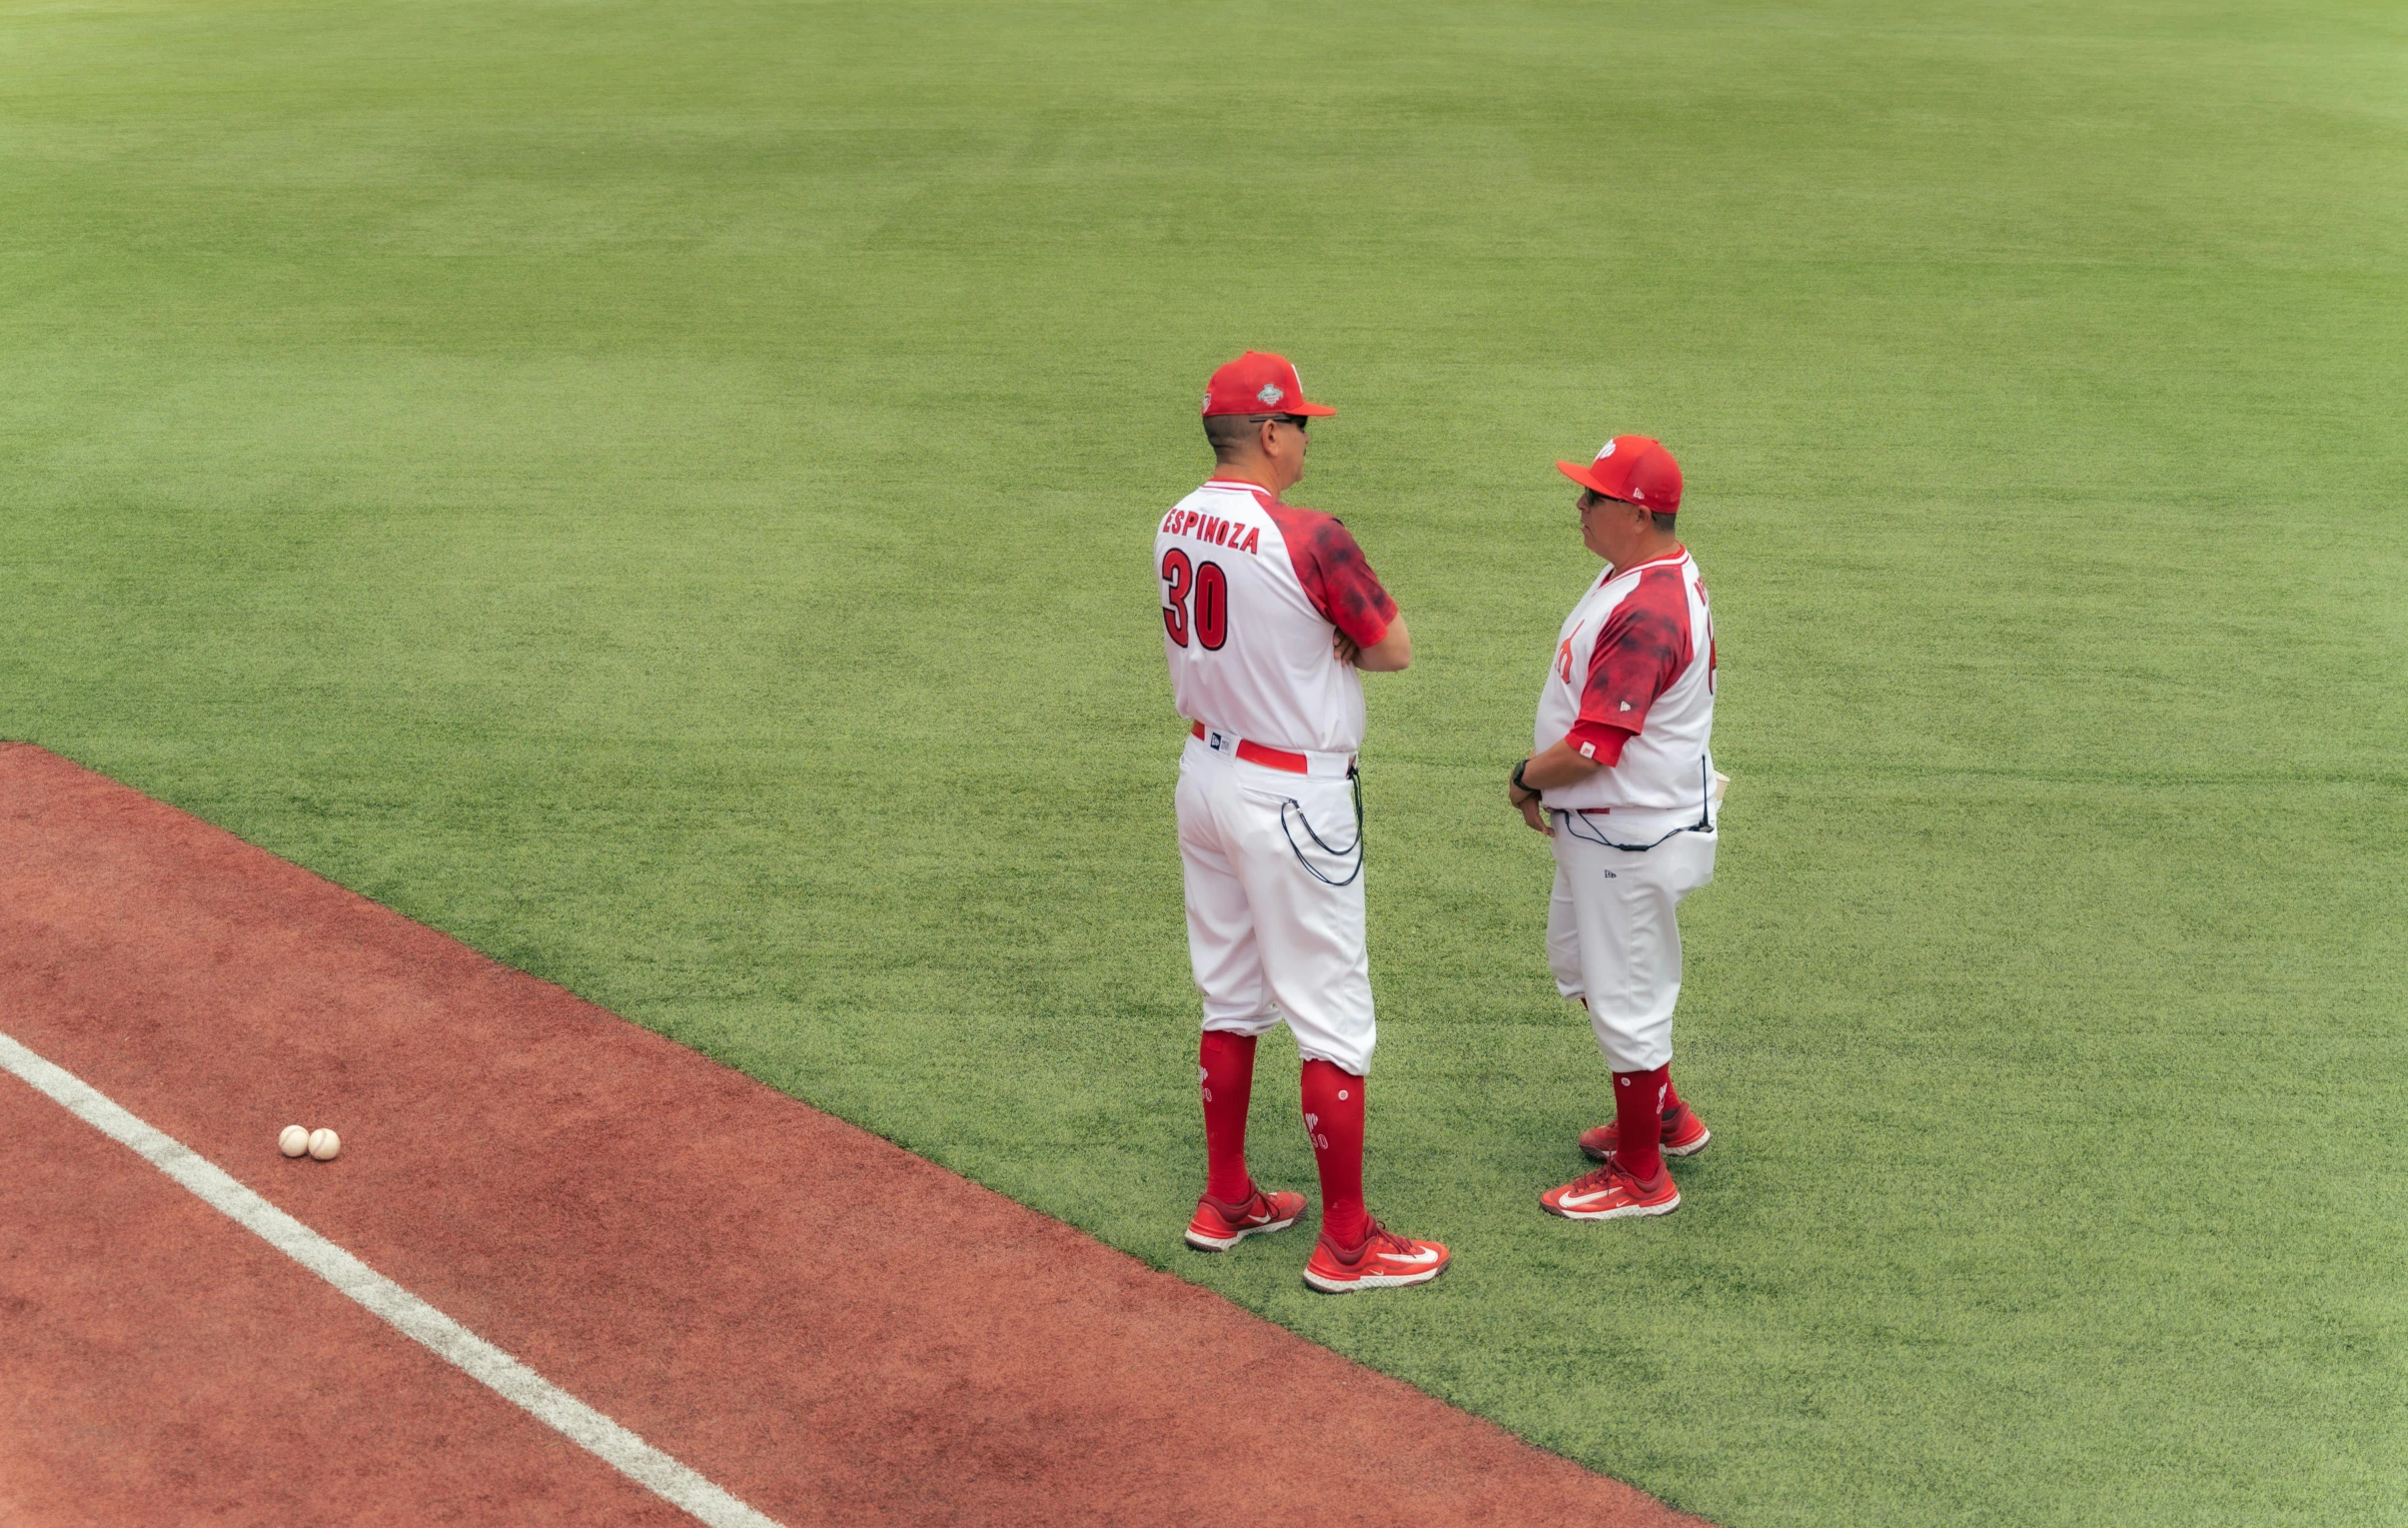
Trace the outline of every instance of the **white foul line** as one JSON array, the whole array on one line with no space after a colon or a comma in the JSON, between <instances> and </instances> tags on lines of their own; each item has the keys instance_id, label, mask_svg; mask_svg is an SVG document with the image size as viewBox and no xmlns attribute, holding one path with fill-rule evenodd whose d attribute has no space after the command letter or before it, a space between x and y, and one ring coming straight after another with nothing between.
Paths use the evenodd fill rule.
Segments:
<instances>
[{"instance_id":1,"label":"white foul line","mask_svg":"<svg viewBox=\"0 0 2408 1528\"><path fill-rule=\"evenodd\" d=\"M77 1077L0 1031L0 1065L133 1151L194 1193L324 1279L356 1302L631 1479L711 1528L778 1528L779 1524L606 1416L579 1400L275 1206L197 1152L140 1119Z\"/></svg>"}]
</instances>

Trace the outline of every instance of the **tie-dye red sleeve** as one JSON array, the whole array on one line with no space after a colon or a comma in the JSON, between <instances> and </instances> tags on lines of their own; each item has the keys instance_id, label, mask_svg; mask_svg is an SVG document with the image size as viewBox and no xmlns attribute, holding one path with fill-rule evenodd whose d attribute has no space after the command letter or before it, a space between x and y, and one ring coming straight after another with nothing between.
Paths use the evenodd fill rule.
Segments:
<instances>
[{"instance_id":1,"label":"tie-dye red sleeve","mask_svg":"<svg viewBox=\"0 0 2408 1528\"><path fill-rule=\"evenodd\" d=\"M1677 567L1643 572L1638 586L1613 609L1594 646L1580 713L1565 742L1576 752L1607 765L1617 764L1627 740L1641 733L1650 707L1688 666L1693 659L1687 594Z\"/></svg>"},{"instance_id":2,"label":"tie-dye red sleeve","mask_svg":"<svg viewBox=\"0 0 2408 1528\"><path fill-rule=\"evenodd\" d=\"M1281 530L1293 568L1315 610L1360 648L1370 648L1384 638L1398 611L1351 534L1337 518L1318 512L1275 503L1265 506Z\"/></svg>"}]
</instances>

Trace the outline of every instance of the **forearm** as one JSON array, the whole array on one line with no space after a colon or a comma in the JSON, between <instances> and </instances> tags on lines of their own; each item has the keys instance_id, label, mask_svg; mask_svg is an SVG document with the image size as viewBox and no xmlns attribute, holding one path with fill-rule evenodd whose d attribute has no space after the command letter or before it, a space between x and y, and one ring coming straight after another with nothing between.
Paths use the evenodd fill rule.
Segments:
<instances>
[{"instance_id":1,"label":"forearm","mask_svg":"<svg viewBox=\"0 0 2408 1528\"><path fill-rule=\"evenodd\" d=\"M1365 672L1399 672L1408 668L1411 661L1411 639L1401 612L1391 621L1387 630L1378 643L1358 650L1353 662L1356 668Z\"/></svg>"},{"instance_id":2,"label":"forearm","mask_svg":"<svg viewBox=\"0 0 2408 1528\"><path fill-rule=\"evenodd\" d=\"M1593 759L1585 758L1564 742L1559 742L1533 756L1523 767L1521 775L1524 784L1533 789L1542 791L1570 786L1588 778L1606 766Z\"/></svg>"},{"instance_id":3,"label":"forearm","mask_svg":"<svg viewBox=\"0 0 2408 1528\"><path fill-rule=\"evenodd\" d=\"M1517 764L1507 788L1508 801L1520 811L1528 826L1551 838L1555 832L1552 815L1543 800L1542 791L1569 785L1596 773L1604 765L1560 743Z\"/></svg>"}]
</instances>

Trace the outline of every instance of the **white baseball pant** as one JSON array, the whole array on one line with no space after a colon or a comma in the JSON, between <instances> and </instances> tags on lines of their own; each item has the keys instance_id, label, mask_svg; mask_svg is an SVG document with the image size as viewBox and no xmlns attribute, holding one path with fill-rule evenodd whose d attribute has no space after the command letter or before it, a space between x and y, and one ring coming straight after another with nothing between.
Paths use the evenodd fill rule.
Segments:
<instances>
[{"instance_id":1,"label":"white baseball pant","mask_svg":"<svg viewBox=\"0 0 2408 1528\"><path fill-rule=\"evenodd\" d=\"M1296 774L1228 757L1191 738L1183 755L1176 800L1192 968L1203 997L1203 1029L1258 1035L1286 1021L1303 1057L1324 1059L1355 1075L1366 1075L1377 1035L1369 977L1363 876L1335 886L1308 871L1299 851L1330 881L1346 880L1358 861L1320 849L1306 830L1343 849L1356 844L1356 820L1351 787L1347 779Z\"/></svg>"},{"instance_id":2,"label":"white baseball pant","mask_svg":"<svg viewBox=\"0 0 2408 1528\"><path fill-rule=\"evenodd\" d=\"M1594 1033L1613 1071L1648 1071L1672 1062L1672 1021L1682 981L1682 948L1675 910L1682 899L1712 881L1719 831L1679 831L1644 852L1615 848L1596 840L1644 844L1695 815L1672 813L1662 818L1552 812L1557 831L1550 840L1558 866L1550 907L1547 950L1560 992L1568 999L1585 1001Z\"/></svg>"}]
</instances>

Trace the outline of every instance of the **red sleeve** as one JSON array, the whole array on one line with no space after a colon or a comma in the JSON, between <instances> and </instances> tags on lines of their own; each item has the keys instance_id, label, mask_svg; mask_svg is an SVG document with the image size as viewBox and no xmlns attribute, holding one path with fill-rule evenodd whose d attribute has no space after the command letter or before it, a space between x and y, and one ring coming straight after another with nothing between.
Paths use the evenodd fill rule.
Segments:
<instances>
[{"instance_id":1,"label":"red sleeve","mask_svg":"<svg viewBox=\"0 0 2408 1528\"><path fill-rule=\"evenodd\" d=\"M1576 752L1607 765L1617 764L1627 739L1640 734L1652 702L1671 686L1693 659L1686 591L1678 567L1643 572L1639 585L1610 614L1595 643L1579 716L1565 741Z\"/></svg>"},{"instance_id":2,"label":"red sleeve","mask_svg":"<svg viewBox=\"0 0 2408 1528\"><path fill-rule=\"evenodd\" d=\"M1629 740L1637 735L1612 726L1592 724L1583 721L1576 724L1563 741L1567 747L1602 766L1611 767L1617 764Z\"/></svg>"},{"instance_id":3,"label":"red sleeve","mask_svg":"<svg viewBox=\"0 0 2408 1528\"><path fill-rule=\"evenodd\" d=\"M1314 609L1361 649L1375 646L1386 634L1398 611L1350 533L1336 517L1275 502L1265 507L1279 527L1295 573Z\"/></svg>"}]
</instances>

